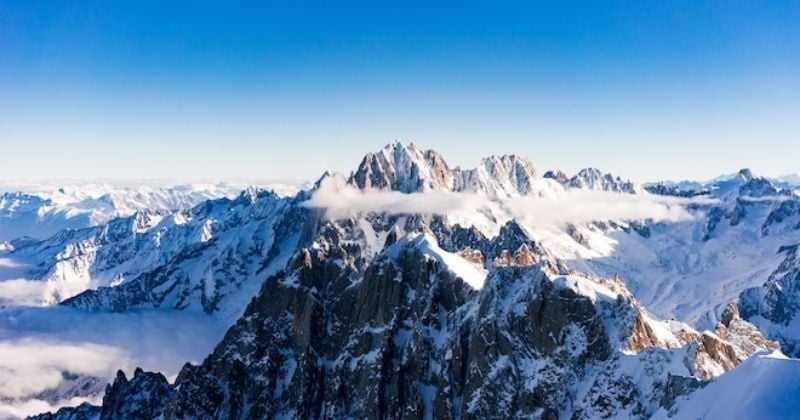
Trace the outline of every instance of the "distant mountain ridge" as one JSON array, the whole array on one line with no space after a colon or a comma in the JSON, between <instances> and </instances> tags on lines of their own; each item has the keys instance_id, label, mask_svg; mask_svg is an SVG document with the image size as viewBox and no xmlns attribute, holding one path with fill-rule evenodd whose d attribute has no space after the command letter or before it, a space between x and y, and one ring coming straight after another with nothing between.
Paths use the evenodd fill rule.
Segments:
<instances>
[{"instance_id":1,"label":"distant mountain ridge","mask_svg":"<svg viewBox=\"0 0 800 420\"><path fill-rule=\"evenodd\" d=\"M78 229L102 224L118 217L127 217L140 210L163 211L188 209L207 200L238 195L247 185L231 183L216 183L140 186L85 183L57 186L27 184L0 184L0 241L8 241L25 236L37 239L45 239L64 229ZM284 195L297 193L297 187L275 184L274 188Z\"/></svg>"}]
</instances>

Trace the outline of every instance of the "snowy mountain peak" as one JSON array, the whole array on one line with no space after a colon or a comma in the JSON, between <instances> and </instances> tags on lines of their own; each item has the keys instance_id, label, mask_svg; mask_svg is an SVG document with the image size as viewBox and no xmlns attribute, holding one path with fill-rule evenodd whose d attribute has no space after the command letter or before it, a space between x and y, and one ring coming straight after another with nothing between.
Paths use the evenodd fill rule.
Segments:
<instances>
[{"instance_id":1,"label":"snowy mountain peak","mask_svg":"<svg viewBox=\"0 0 800 420\"><path fill-rule=\"evenodd\" d=\"M389 189L406 193L436 190L449 190L452 184L452 173L441 155L432 150L422 150L412 143L406 145L398 140L389 144L377 153L368 153L363 159L357 170L348 182L360 188Z\"/></svg>"},{"instance_id":2,"label":"snowy mountain peak","mask_svg":"<svg viewBox=\"0 0 800 420\"><path fill-rule=\"evenodd\" d=\"M747 182L754 178L754 176L752 172L749 168L743 168L739 170L738 175L743 181Z\"/></svg>"},{"instance_id":3,"label":"snowy mountain peak","mask_svg":"<svg viewBox=\"0 0 800 420\"><path fill-rule=\"evenodd\" d=\"M527 159L514 155L506 155L498 156L494 155L482 159L477 168L464 170L457 168L454 172L454 183L453 190L482 193L488 196L497 197L503 197L529 195L534 192L537 181L537 173L532 163Z\"/></svg>"},{"instance_id":4,"label":"snowy mountain peak","mask_svg":"<svg viewBox=\"0 0 800 420\"><path fill-rule=\"evenodd\" d=\"M544 178L551 179L567 188L586 189L590 190L634 194L640 194L646 192L642 187L628 180L623 180L621 177L606 173L597 168L592 167L581 169L575 176L569 177L563 172L550 170L544 174Z\"/></svg>"},{"instance_id":5,"label":"snowy mountain peak","mask_svg":"<svg viewBox=\"0 0 800 420\"><path fill-rule=\"evenodd\" d=\"M262 188L254 185L248 187L238 196L236 200L245 202L250 204L254 203L259 199L265 197L271 196L275 197L276 195L273 190Z\"/></svg>"},{"instance_id":6,"label":"snowy mountain peak","mask_svg":"<svg viewBox=\"0 0 800 420\"><path fill-rule=\"evenodd\" d=\"M594 168L585 168L569 179L563 172L549 171L541 178L534 166L528 159L514 154L490 156L482 159L477 167L470 169L450 168L442 156L433 150L424 150L412 143L407 144L397 141L389 144L376 153L368 153L347 183L361 189L388 189L405 193L433 191L466 192L477 193L496 198L503 198L535 195L542 196L558 196L565 189L582 189L633 194L640 194L646 191L632 182Z\"/></svg>"},{"instance_id":7,"label":"snowy mountain peak","mask_svg":"<svg viewBox=\"0 0 800 420\"><path fill-rule=\"evenodd\" d=\"M557 171L549 170L542 176L545 178L554 180L560 184L567 184L570 178L563 172L559 170Z\"/></svg>"},{"instance_id":8,"label":"snowy mountain peak","mask_svg":"<svg viewBox=\"0 0 800 420\"><path fill-rule=\"evenodd\" d=\"M609 173L605 173L596 168L584 168L578 172L575 176L570 179L568 185L572 188L590 189L591 190L630 193L640 193L641 189L629 180L622 180L619 176L616 177Z\"/></svg>"}]
</instances>

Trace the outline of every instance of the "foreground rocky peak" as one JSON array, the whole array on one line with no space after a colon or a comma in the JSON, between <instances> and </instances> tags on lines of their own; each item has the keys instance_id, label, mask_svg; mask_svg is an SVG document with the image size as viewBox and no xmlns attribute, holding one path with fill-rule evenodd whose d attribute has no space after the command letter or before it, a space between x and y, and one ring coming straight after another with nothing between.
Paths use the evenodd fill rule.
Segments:
<instances>
[{"instance_id":1,"label":"foreground rocky peak","mask_svg":"<svg viewBox=\"0 0 800 420\"><path fill-rule=\"evenodd\" d=\"M259 292L211 355L200 366L186 365L173 385L166 390L162 376L136 373L131 381L120 377L107 391L102 412L159 414L167 418L457 418L520 417L551 418L646 417L702 384L704 379L728 370L749 353L774 346L747 327L732 310L724 316L724 332L702 334L681 323L654 320L635 300L620 278L604 279L575 272L550 256L517 225L511 221L496 238L481 238L480 233L444 224L438 216L402 217L373 215L367 221L370 231L385 232L385 242L379 246L364 239L365 222L351 219L322 222L311 245L298 250L285 269L266 279ZM477 272L485 278L479 286L465 278Z\"/></svg>"}]
</instances>

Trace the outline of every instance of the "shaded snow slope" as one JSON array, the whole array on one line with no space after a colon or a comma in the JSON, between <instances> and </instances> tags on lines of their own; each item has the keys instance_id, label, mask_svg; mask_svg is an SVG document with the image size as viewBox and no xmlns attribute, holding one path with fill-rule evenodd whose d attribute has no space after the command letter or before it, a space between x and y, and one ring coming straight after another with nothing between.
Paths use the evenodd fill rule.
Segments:
<instances>
[{"instance_id":1,"label":"shaded snow slope","mask_svg":"<svg viewBox=\"0 0 800 420\"><path fill-rule=\"evenodd\" d=\"M658 419L669 418L719 420L738 418L771 420L796 418L800 409L800 360L788 359L780 354L762 354L751 358L730 372L715 379L705 387L685 397L680 398L672 408L659 411L653 418Z\"/></svg>"}]
</instances>

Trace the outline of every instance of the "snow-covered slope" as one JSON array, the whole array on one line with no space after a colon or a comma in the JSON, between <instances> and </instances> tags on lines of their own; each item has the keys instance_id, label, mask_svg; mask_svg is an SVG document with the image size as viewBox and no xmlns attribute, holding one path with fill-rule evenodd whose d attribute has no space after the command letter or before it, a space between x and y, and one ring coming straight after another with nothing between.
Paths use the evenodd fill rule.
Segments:
<instances>
[{"instance_id":1,"label":"snow-covered slope","mask_svg":"<svg viewBox=\"0 0 800 420\"><path fill-rule=\"evenodd\" d=\"M687 396L681 398L669 409L662 409L652 418L657 419L673 418L678 419L693 419L722 420L735 418L772 420L797 418L800 402L800 360L788 359L780 354L762 354L753 357L729 373L718 378L703 388Z\"/></svg>"},{"instance_id":2,"label":"snow-covered slope","mask_svg":"<svg viewBox=\"0 0 800 420\"><path fill-rule=\"evenodd\" d=\"M29 304L53 304L69 299L67 305L86 309L119 311L137 307L169 307L214 313L219 312L235 319L263 280L273 271L282 266L295 249L307 211L295 204L296 198L281 198L270 191L249 189L233 200L225 198L206 202L190 210L167 212L140 211L129 217L116 219L106 225L78 230L67 230L46 240L19 243L6 259L16 263L32 289L40 291Z\"/></svg>"},{"instance_id":3,"label":"snow-covered slope","mask_svg":"<svg viewBox=\"0 0 800 420\"><path fill-rule=\"evenodd\" d=\"M709 328L714 325L721 310L729 302L738 299L740 293L750 288L762 286L785 258L779 251L784 246L800 242L800 218L797 211L798 197L776 187L767 179L753 176L746 170L736 176L703 186L708 193L700 196L713 201L699 202L687 208L694 217L682 221L634 224L624 222L583 224L566 229L538 229L535 234L546 248L579 269L605 276L620 274L640 301L661 317L673 317L693 324L700 328Z\"/></svg>"}]
</instances>

